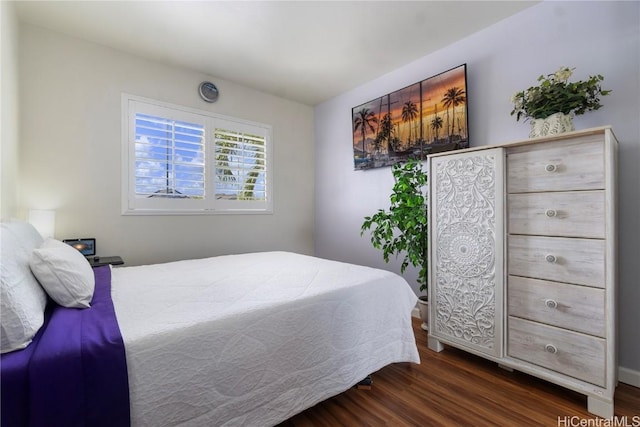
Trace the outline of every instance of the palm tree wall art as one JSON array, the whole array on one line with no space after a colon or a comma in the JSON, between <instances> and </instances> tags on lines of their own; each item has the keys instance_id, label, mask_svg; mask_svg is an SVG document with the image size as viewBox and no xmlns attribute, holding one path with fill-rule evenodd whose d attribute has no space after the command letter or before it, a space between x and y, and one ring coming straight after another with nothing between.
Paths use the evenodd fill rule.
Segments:
<instances>
[{"instance_id":1,"label":"palm tree wall art","mask_svg":"<svg viewBox=\"0 0 640 427\"><path fill-rule=\"evenodd\" d=\"M450 123L451 125L449 135L449 140L454 132L455 120L455 108L460 105L466 102L465 90L457 87L450 87L446 92L442 100L443 105L447 110L447 115L450 107L452 111L452 119Z\"/></svg>"},{"instance_id":2,"label":"palm tree wall art","mask_svg":"<svg viewBox=\"0 0 640 427\"><path fill-rule=\"evenodd\" d=\"M436 107L434 117L431 122L431 126L435 133L435 140L433 141L438 141L439 130L443 127L443 122L442 118L437 115L437 107Z\"/></svg>"},{"instance_id":3,"label":"palm tree wall art","mask_svg":"<svg viewBox=\"0 0 640 427\"><path fill-rule=\"evenodd\" d=\"M409 134L408 135L408 141L407 139L408 144L411 144L412 138L412 131L411 133L412 124L417 117L419 112L417 106L411 100L404 103L402 110L401 116L403 122L408 123Z\"/></svg>"},{"instance_id":4,"label":"palm tree wall art","mask_svg":"<svg viewBox=\"0 0 640 427\"><path fill-rule=\"evenodd\" d=\"M354 126L354 135L359 129L362 136L362 150L363 156L366 151L366 146L365 144L367 131L374 132L373 124L378 122L378 120L374 113L367 108L361 108L358 112L353 122Z\"/></svg>"},{"instance_id":5,"label":"palm tree wall art","mask_svg":"<svg viewBox=\"0 0 640 427\"><path fill-rule=\"evenodd\" d=\"M466 63L454 68L352 108L352 133L355 170L360 170L388 166L413 158L424 159L428 154L469 147L466 72Z\"/></svg>"}]
</instances>

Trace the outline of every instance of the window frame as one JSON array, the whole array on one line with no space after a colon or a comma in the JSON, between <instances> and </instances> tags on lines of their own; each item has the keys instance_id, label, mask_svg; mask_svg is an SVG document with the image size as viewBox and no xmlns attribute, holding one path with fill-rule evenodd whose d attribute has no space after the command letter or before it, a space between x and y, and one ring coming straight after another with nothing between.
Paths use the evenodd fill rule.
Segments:
<instances>
[{"instance_id":1,"label":"window frame","mask_svg":"<svg viewBox=\"0 0 640 427\"><path fill-rule=\"evenodd\" d=\"M228 214L273 214L273 155L272 126L160 101L123 93L122 98L121 175L122 179L121 194L121 215L205 215ZM149 114L165 118L200 124L204 125L204 157L204 179L205 199L159 197L155 199L136 197L136 144L135 140L136 113ZM233 130L263 136L265 140L264 156L266 200L239 200L217 199L215 195L216 147L214 136L217 129Z\"/></svg>"}]
</instances>

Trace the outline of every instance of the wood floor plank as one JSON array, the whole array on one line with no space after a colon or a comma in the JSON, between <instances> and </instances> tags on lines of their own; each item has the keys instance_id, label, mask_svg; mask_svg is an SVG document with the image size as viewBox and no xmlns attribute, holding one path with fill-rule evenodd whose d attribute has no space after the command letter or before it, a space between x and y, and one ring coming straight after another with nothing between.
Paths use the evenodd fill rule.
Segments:
<instances>
[{"instance_id":1,"label":"wood floor plank","mask_svg":"<svg viewBox=\"0 0 640 427\"><path fill-rule=\"evenodd\" d=\"M508 372L492 362L448 346L441 354L428 350L426 333L420 329L420 320L414 319L413 325L421 361L420 365L401 363L390 365L373 374L373 386L371 390L359 390L354 388L325 401L282 423L277 427L340 427L381 426L404 427L431 426L558 426L558 420L574 418L571 425L579 425L581 418L585 424L596 417L586 411L586 396L517 371ZM621 420L624 416L630 425L640 425L640 389L620 383L615 394L615 415Z\"/></svg>"}]
</instances>

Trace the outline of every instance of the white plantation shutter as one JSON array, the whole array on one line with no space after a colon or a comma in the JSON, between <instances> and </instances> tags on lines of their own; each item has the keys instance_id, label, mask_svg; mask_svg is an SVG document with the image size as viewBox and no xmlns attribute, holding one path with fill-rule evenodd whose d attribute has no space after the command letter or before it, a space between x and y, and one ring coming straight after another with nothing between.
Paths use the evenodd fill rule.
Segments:
<instances>
[{"instance_id":1,"label":"white plantation shutter","mask_svg":"<svg viewBox=\"0 0 640 427\"><path fill-rule=\"evenodd\" d=\"M241 123L218 120L214 132L214 144L215 162L214 179L215 197L219 206L230 206L237 205L241 202L245 209L257 209L269 203L271 196L268 189L268 171L267 164L268 128L250 127Z\"/></svg>"},{"instance_id":2,"label":"white plantation shutter","mask_svg":"<svg viewBox=\"0 0 640 427\"><path fill-rule=\"evenodd\" d=\"M203 126L187 122L182 122L161 117L136 113L135 160L136 196L146 197L203 198L205 191L205 157L204 130Z\"/></svg>"},{"instance_id":3,"label":"white plantation shutter","mask_svg":"<svg viewBox=\"0 0 640 427\"><path fill-rule=\"evenodd\" d=\"M122 163L125 174L123 186L123 214L223 213L236 212L272 212L272 201L270 181L271 126L258 124L123 94L123 120L127 125L123 127L123 152L128 153Z\"/></svg>"}]
</instances>

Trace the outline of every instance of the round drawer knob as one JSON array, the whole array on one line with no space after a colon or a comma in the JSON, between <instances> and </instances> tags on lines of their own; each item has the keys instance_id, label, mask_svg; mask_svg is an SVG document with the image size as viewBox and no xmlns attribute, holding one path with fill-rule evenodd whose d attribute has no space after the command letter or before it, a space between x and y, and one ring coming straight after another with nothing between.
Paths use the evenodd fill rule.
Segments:
<instances>
[{"instance_id":1,"label":"round drawer knob","mask_svg":"<svg viewBox=\"0 0 640 427\"><path fill-rule=\"evenodd\" d=\"M549 263L556 263L557 261L557 259L555 255L549 254L545 256L545 260Z\"/></svg>"},{"instance_id":2,"label":"round drawer knob","mask_svg":"<svg viewBox=\"0 0 640 427\"><path fill-rule=\"evenodd\" d=\"M545 215L549 218L552 218L557 216L557 211L554 209L548 209L545 211Z\"/></svg>"},{"instance_id":3,"label":"round drawer knob","mask_svg":"<svg viewBox=\"0 0 640 427\"><path fill-rule=\"evenodd\" d=\"M545 167L545 169L546 171L551 173L552 172L556 172L557 170L557 166L554 164L547 164Z\"/></svg>"},{"instance_id":4,"label":"round drawer knob","mask_svg":"<svg viewBox=\"0 0 640 427\"><path fill-rule=\"evenodd\" d=\"M548 345L545 345L545 351L549 353L553 354L557 353L557 349L554 345L550 344L546 344Z\"/></svg>"},{"instance_id":5,"label":"round drawer knob","mask_svg":"<svg viewBox=\"0 0 640 427\"><path fill-rule=\"evenodd\" d=\"M556 301L552 299L545 299L545 305L549 308L553 309L557 308L558 305Z\"/></svg>"}]
</instances>

